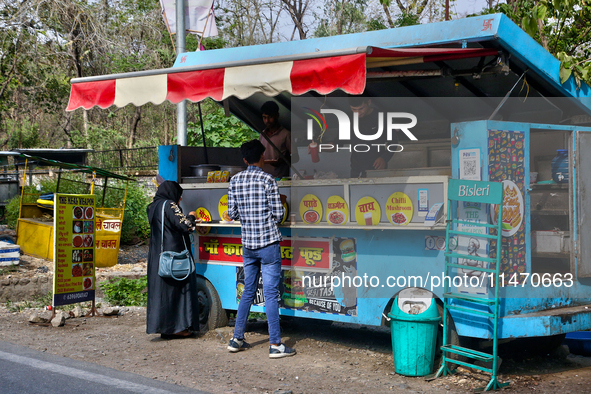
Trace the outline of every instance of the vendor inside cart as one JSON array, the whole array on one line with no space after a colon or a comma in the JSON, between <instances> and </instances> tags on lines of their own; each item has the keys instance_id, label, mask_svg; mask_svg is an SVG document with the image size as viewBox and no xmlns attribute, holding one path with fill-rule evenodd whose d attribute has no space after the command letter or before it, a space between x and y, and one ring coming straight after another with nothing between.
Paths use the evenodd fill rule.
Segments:
<instances>
[{"instance_id":1,"label":"vendor inside cart","mask_svg":"<svg viewBox=\"0 0 591 394\"><path fill-rule=\"evenodd\" d=\"M266 127L262 132L259 139L265 148L263 170L277 178L289 177L290 169L290 162L286 161L291 159L291 133L279 123L279 107L274 101L266 101L261 108L262 118Z\"/></svg>"}]
</instances>

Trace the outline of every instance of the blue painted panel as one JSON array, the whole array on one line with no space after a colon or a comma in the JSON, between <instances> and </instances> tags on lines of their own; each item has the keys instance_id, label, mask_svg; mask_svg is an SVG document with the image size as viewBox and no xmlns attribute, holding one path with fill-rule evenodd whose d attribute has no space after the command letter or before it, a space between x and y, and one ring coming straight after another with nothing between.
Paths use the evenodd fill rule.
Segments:
<instances>
[{"instance_id":1,"label":"blue painted panel","mask_svg":"<svg viewBox=\"0 0 591 394\"><path fill-rule=\"evenodd\" d=\"M397 48L457 43L494 41L499 43L506 51L523 62L530 68L530 72L541 76L567 97L579 97L584 105L591 108L591 88L583 82L578 90L573 76L564 85L560 83L559 73L560 62L506 16L502 14L493 14L455 20L391 29L329 37L242 47L183 53L178 55L173 67L181 67L214 64L222 64L226 62L259 59L335 50L341 50L359 47L372 46L386 48Z\"/></svg>"},{"instance_id":2,"label":"blue painted panel","mask_svg":"<svg viewBox=\"0 0 591 394\"><path fill-rule=\"evenodd\" d=\"M297 310L281 310L281 314L371 325L380 325L384 309L391 298L399 291L408 285L399 280L400 287L395 285L397 278L415 277L418 285L428 288L438 284L443 271L443 252L439 251L425 250L425 235L444 236L444 231L370 231L340 230L338 237L354 237L357 241L357 275L361 277L366 275L368 279L374 276L380 277L380 286L373 288L358 287L358 316L329 315ZM217 290L224 308L233 310L237 309L236 296L236 267L211 264L196 264L197 273L207 278ZM335 236L334 230L317 229L312 236L330 238ZM225 228L216 228L211 233L229 234L232 230ZM433 289L440 297L443 289L438 287ZM392 276L391 282L392 286L388 286L386 280L388 276ZM281 232L288 232L284 228Z\"/></svg>"},{"instance_id":3,"label":"blue painted panel","mask_svg":"<svg viewBox=\"0 0 591 394\"><path fill-rule=\"evenodd\" d=\"M502 14L494 14L443 22L433 23L399 28L329 37L232 48L183 53L178 55L173 67L182 67L253 59L266 58L333 50L339 50L367 46L372 46L385 48L419 46L449 43L458 43L464 41L481 41L493 39L497 36ZM527 36L522 30L521 35Z\"/></svg>"},{"instance_id":4,"label":"blue painted panel","mask_svg":"<svg viewBox=\"0 0 591 394\"><path fill-rule=\"evenodd\" d=\"M158 157L159 163L158 172L165 180L176 181L178 182L177 175L177 162L178 158L177 153L177 145L164 145L158 147Z\"/></svg>"}]
</instances>

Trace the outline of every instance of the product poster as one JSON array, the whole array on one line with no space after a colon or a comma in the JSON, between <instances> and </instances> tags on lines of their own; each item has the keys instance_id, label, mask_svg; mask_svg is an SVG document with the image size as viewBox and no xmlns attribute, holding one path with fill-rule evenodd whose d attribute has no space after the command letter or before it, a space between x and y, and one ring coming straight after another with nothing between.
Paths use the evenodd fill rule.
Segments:
<instances>
[{"instance_id":1,"label":"product poster","mask_svg":"<svg viewBox=\"0 0 591 394\"><path fill-rule=\"evenodd\" d=\"M502 226L503 230L501 267L500 271L508 276L525 272L526 266L526 251L525 240L524 199L525 167L524 159L525 149L525 133L500 130L489 130L489 181L503 182L504 193ZM496 258L496 240L490 240L490 258ZM490 217L495 216L496 207L491 208Z\"/></svg>"},{"instance_id":2,"label":"product poster","mask_svg":"<svg viewBox=\"0 0 591 394\"><path fill-rule=\"evenodd\" d=\"M356 248L355 239L349 238L334 238L332 239L320 239L329 244L332 251L331 267L321 270L310 271L306 268L283 264L281 281L279 307L284 308L302 310L308 312L316 312L357 316L357 289L351 281L357 275L356 266ZM236 300L240 302L244 289L244 271L243 267L236 267ZM262 278L259 278L257 289L253 305L264 306L264 299ZM286 257L283 249L281 257ZM337 284L337 280L332 278L339 278Z\"/></svg>"},{"instance_id":3,"label":"product poster","mask_svg":"<svg viewBox=\"0 0 591 394\"><path fill-rule=\"evenodd\" d=\"M57 306L94 300L95 294L95 195L80 195L56 194L54 206L54 264L53 305Z\"/></svg>"},{"instance_id":4,"label":"product poster","mask_svg":"<svg viewBox=\"0 0 591 394\"><path fill-rule=\"evenodd\" d=\"M459 231L476 234L473 236L457 235L457 252L461 254L482 257L488 257L489 253L488 249L489 245L488 239L476 236L478 234L487 234L487 228L468 224L457 224L457 230ZM469 259L460 258L457 263L467 267L458 269L458 275L467 277L467 280L461 283L470 283L468 287L460 286L456 289L460 292L474 294L488 294L488 280L486 272L474 270L473 267L480 268L489 268L487 263L482 261ZM458 218L467 222L482 224L487 224L486 204L462 201L458 203ZM478 278L478 280L472 279L474 277Z\"/></svg>"},{"instance_id":5,"label":"product poster","mask_svg":"<svg viewBox=\"0 0 591 394\"><path fill-rule=\"evenodd\" d=\"M427 189L418 189L418 208L417 212L419 217L425 217L427 214L429 210L429 190Z\"/></svg>"}]
</instances>

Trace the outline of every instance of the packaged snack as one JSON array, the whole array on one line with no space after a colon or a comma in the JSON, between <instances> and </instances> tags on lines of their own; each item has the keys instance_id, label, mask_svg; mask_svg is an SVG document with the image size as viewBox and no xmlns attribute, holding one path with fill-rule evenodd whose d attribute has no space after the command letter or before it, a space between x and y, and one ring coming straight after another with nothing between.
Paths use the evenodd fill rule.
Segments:
<instances>
[{"instance_id":1,"label":"packaged snack","mask_svg":"<svg viewBox=\"0 0 591 394\"><path fill-rule=\"evenodd\" d=\"M221 172L220 181L222 183L224 183L229 181L229 171L223 171Z\"/></svg>"},{"instance_id":2,"label":"packaged snack","mask_svg":"<svg viewBox=\"0 0 591 394\"><path fill-rule=\"evenodd\" d=\"M207 177L207 183L214 183L215 179L215 175L216 171L209 171Z\"/></svg>"},{"instance_id":3,"label":"packaged snack","mask_svg":"<svg viewBox=\"0 0 591 394\"><path fill-rule=\"evenodd\" d=\"M215 171L215 177L214 182L216 183L220 183L221 181L221 171Z\"/></svg>"}]
</instances>

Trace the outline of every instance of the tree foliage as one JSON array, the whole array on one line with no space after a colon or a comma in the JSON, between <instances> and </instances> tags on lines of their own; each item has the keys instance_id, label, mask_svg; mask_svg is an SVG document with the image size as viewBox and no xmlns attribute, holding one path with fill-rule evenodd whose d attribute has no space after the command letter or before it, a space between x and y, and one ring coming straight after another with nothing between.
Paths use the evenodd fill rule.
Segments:
<instances>
[{"instance_id":1,"label":"tree foliage","mask_svg":"<svg viewBox=\"0 0 591 394\"><path fill-rule=\"evenodd\" d=\"M206 145L218 147L238 147L243 143L253 139L258 138L258 133L247 126L234 116L226 117L222 108L210 100L202 103L205 137ZM188 122L187 133L187 141L189 146L203 146L203 134L199 122Z\"/></svg>"},{"instance_id":2,"label":"tree foliage","mask_svg":"<svg viewBox=\"0 0 591 394\"><path fill-rule=\"evenodd\" d=\"M44 147L90 147L97 150L150 146L172 143L176 132L176 108L168 103L158 106L147 104L139 108L132 107L66 111L72 78L172 67L175 57L175 36L169 35L157 0L0 0L0 149ZM259 44L404 26L429 21L441 20L443 0L215 0L214 7L219 36L202 40L206 50ZM220 142L234 144L254 134L234 119L224 117L217 105L203 103L206 139L211 145ZM189 142L201 145L198 106L189 102L187 109L187 121L189 125ZM195 51L200 43L195 35L187 35L186 51ZM227 129L219 132L221 125ZM231 136L221 138L221 133Z\"/></svg>"},{"instance_id":3,"label":"tree foliage","mask_svg":"<svg viewBox=\"0 0 591 394\"><path fill-rule=\"evenodd\" d=\"M591 85L591 4L586 0L513 0L499 6L494 10L503 12L522 27L527 33L535 39L546 49L561 61L560 79L562 83L566 82L572 75L575 79L578 89L582 80Z\"/></svg>"}]
</instances>

